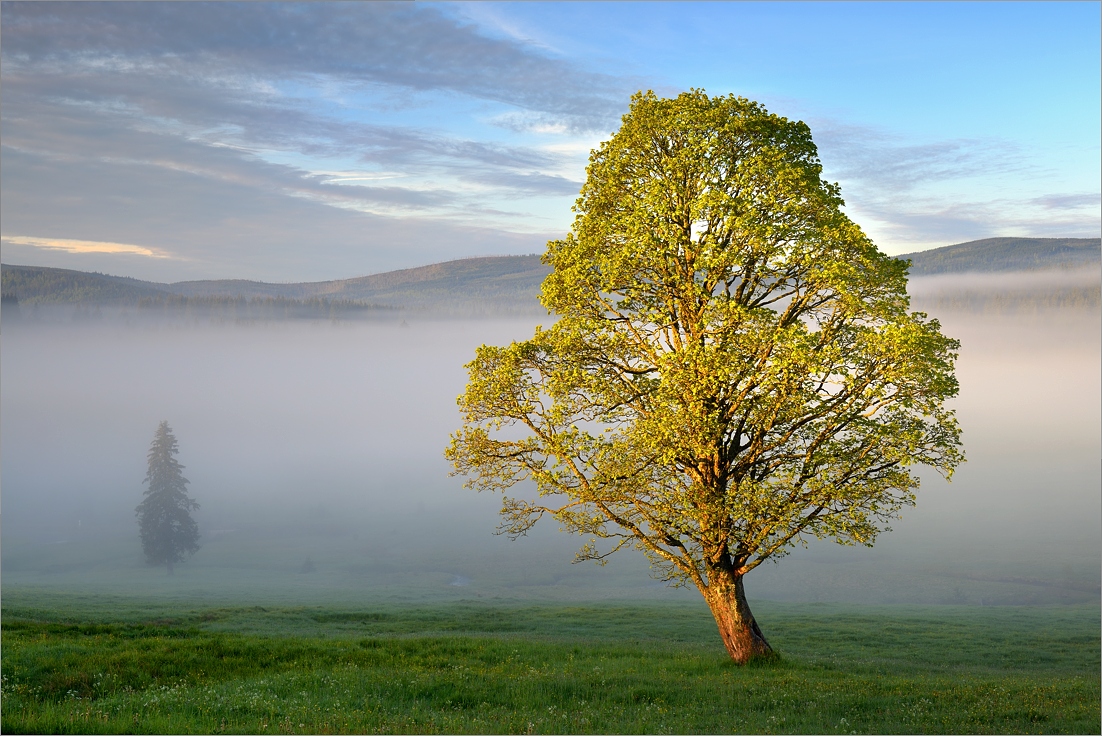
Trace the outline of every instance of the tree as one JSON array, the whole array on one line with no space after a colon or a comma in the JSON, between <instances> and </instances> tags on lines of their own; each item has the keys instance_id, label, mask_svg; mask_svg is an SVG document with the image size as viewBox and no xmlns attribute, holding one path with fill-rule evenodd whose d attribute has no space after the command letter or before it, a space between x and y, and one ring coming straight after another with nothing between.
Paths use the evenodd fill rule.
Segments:
<instances>
[{"instance_id":1,"label":"tree","mask_svg":"<svg viewBox=\"0 0 1102 736\"><path fill-rule=\"evenodd\" d=\"M188 480L182 476L183 466L176 459L178 444L167 422L162 420L156 431L148 453L148 470L144 483L148 485L143 500L136 508L143 550L150 565L166 564L169 575L173 574L173 565L198 551L198 527L190 512L199 509L199 504L187 495Z\"/></svg>"},{"instance_id":2,"label":"tree","mask_svg":"<svg viewBox=\"0 0 1102 736\"><path fill-rule=\"evenodd\" d=\"M636 547L650 558L657 576L675 585L695 585L707 601L731 658L741 663L772 651L746 603L744 576L812 536L871 546L888 521L916 499L915 465L931 466L948 478L963 457L956 419L944 403L958 392L953 367L959 343L942 335L937 321L907 310L906 263L885 256L844 213L838 186L825 181L808 126L769 113L759 104L734 96L711 98L696 89L672 99L637 93L617 133L592 153L570 234L549 243L543 261L554 269L542 286L541 302L559 319L524 342L478 348L459 404L464 422L445 453L473 489L502 491L525 480L534 480L539 499L504 497L500 531L515 538L549 515L565 530L591 537L576 558L600 561L623 547Z\"/></svg>"}]
</instances>

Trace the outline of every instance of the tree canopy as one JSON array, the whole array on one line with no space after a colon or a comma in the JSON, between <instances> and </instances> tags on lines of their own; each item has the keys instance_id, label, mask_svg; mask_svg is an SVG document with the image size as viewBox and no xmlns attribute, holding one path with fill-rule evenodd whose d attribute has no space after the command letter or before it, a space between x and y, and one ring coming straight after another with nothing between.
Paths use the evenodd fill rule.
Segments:
<instances>
[{"instance_id":1,"label":"tree canopy","mask_svg":"<svg viewBox=\"0 0 1102 736\"><path fill-rule=\"evenodd\" d=\"M149 564L166 565L170 574L174 564L183 560L198 550L199 527L189 512L199 509L199 504L187 495L188 480L182 476L183 466L177 461L178 443L167 422L163 420L159 425L148 453L148 469L144 483L148 486L144 493L144 499L136 508L143 551Z\"/></svg>"},{"instance_id":2,"label":"tree canopy","mask_svg":"<svg viewBox=\"0 0 1102 736\"><path fill-rule=\"evenodd\" d=\"M543 284L541 302L559 319L524 342L478 348L460 404L464 423L446 453L473 488L500 491L533 480L539 498L504 497L502 532L521 536L543 516L553 516L565 530L591 537L577 557L600 560L620 548L635 547L649 556L659 576L675 584L694 584L708 601L730 655L740 662L770 650L746 603L742 576L811 536L869 546L901 508L915 502L916 465L929 465L949 477L963 457L957 422L944 403L958 392L953 368L958 342L941 334L938 322L908 308L906 263L887 256L843 213L839 187L825 181L808 125L771 114L757 103L733 96L711 98L698 89L669 100L639 92L616 134L592 153L570 233L549 243L543 260L554 269Z\"/></svg>"}]
</instances>

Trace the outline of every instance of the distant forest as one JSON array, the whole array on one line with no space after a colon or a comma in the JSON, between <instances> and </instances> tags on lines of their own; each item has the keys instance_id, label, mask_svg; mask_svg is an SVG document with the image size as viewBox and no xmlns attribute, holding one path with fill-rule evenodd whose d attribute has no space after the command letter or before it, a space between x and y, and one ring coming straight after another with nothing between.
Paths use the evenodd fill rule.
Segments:
<instances>
[{"instance_id":1,"label":"distant forest","mask_svg":"<svg viewBox=\"0 0 1102 736\"><path fill-rule=\"evenodd\" d=\"M1092 286L1066 286L1032 290L1016 289L996 292L964 289L936 294L912 297L911 305L913 309L936 313L943 311L991 313L1030 313L1058 309L1099 309L1102 305L1102 285L1096 284Z\"/></svg>"},{"instance_id":2,"label":"distant forest","mask_svg":"<svg viewBox=\"0 0 1102 736\"><path fill-rule=\"evenodd\" d=\"M237 322L267 321L297 319L356 319L393 313L396 308L348 300L319 298L293 299L281 297L184 296L171 294L146 296L106 303L97 300L75 301L60 304L43 300L29 300L24 302L5 294L3 298L3 309L7 310L6 317L21 316L67 316L76 321L91 321L132 314L153 318L159 317L208 320L214 322L232 321Z\"/></svg>"}]
</instances>

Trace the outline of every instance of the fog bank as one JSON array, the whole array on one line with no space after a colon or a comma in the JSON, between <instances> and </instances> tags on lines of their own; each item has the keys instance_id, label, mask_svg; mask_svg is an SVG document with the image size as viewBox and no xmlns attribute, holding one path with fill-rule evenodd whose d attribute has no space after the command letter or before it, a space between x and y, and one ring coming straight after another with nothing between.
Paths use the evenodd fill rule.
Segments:
<instances>
[{"instance_id":1,"label":"fog bank","mask_svg":"<svg viewBox=\"0 0 1102 736\"><path fill-rule=\"evenodd\" d=\"M3 324L0 424L3 584L131 593L199 594L227 598L345 599L491 597L574 599L609 597L640 598L682 596L649 578L642 556L629 551L607 568L569 563L583 540L557 532L553 521L516 543L493 535L500 498L463 489L441 454L460 419L455 404L476 345L529 337L538 319L456 321L377 321L348 324L278 322L249 326L160 326ZM944 332L962 340L958 409L968 460L949 485L935 475L925 478L918 502L871 550L816 543L748 577L750 595L776 599L993 603L1097 599L1101 545L1100 316L1096 310L1056 310L1028 315L941 313ZM170 579L143 564L133 509L142 497L146 450L160 419L172 425L199 512L202 549Z\"/></svg>"}]
</instances>

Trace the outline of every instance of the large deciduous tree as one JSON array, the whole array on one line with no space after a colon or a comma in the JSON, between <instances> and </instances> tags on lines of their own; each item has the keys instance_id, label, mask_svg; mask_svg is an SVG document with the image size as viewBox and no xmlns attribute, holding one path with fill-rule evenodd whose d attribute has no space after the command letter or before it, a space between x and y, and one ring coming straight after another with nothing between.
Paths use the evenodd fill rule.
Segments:
<instances>
[{"instance_id":1,"label":"large deciduous tree","mask_svg":"<svg viewBox=\"0 0 1102 736\"><path fill-rule=\"evenodd\" d=\"M506 347L482 346L468 366L470 381L459 402L464 421L446 453L474 489L504 490L524 480L534 480L539 499L504 497L502 532L521 536L546 514L567 530L591 537L577 557L600 561L623 546L643 550L664 580L697 587L709 605L730 656L740 663L771 651L746 602L744 575L812 536L868 546L902 508L915 502L915 465L932 466L948 478L963 459L957 422L944 403L958 392L953 367L959 343L941 334L937 321L909 311L905 263L884 255L842 211L839 187L821 179L821 165L808 126L774 115L747 99L689 92L672 99L636 94L618 132L592 153L571 233L549 244L543 261L554 268L543 284L541 300L558 318L552 327Z\"/></svg>"},{"instance_id":2,"label":"large deciduous tree","mask_svg":"<svg viewBox=\"0 0 1102 736\"><path fill-rule=\"evenodd\" d=\"M144 483L148 486L144 493L144 499L136 508L142 546L149 565L166 565L169 574L173 574L173 565L185 559L198 550L198 527L190 512L199 509L199 504L187 495L188 480L182 476L183 466L177 461L178 443L167 422L162 420L156 431L148 453L148 469Z\"/></svg>"}]
</instances>

